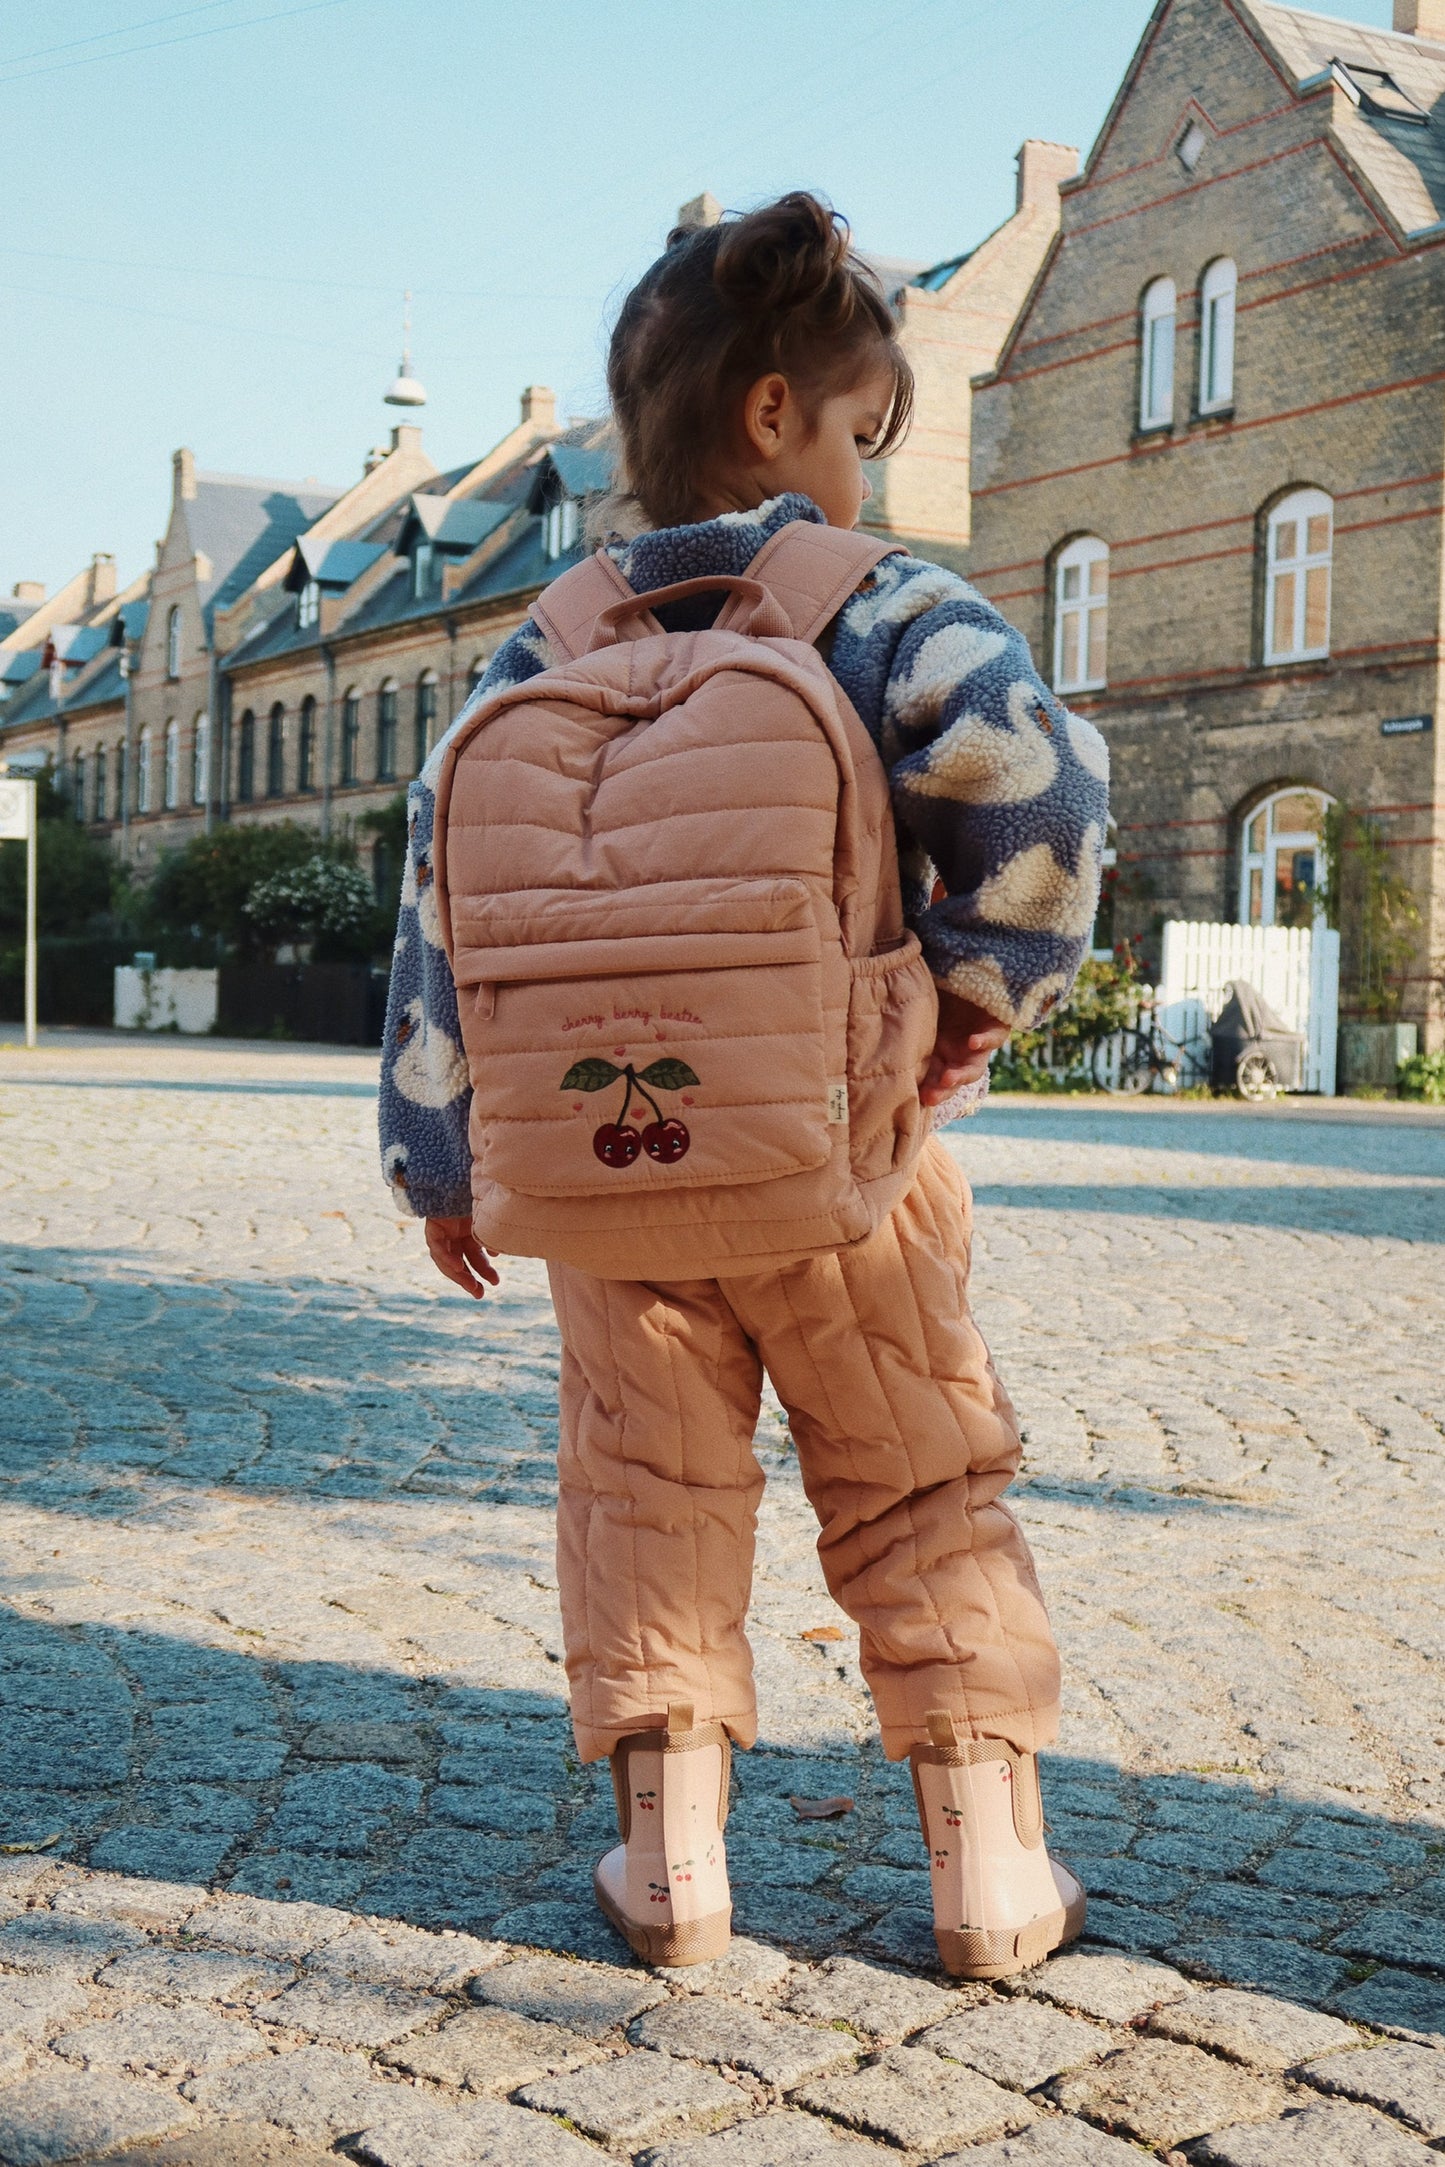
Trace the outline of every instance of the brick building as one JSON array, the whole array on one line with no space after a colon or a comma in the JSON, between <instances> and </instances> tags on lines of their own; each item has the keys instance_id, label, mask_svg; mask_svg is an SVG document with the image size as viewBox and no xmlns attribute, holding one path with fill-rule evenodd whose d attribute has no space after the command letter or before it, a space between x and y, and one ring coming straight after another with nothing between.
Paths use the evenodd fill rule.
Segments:
<instances>
[{"instance_id":1,"label":"brick building","mask_svg":"<svg viewBox=\"0 0 1445 2167\"><path fill-rule=\"evenodd\" d=\"M103 558L48 602L31 587L0 607L0 754L19 767L54 761L77 811L141 869L209 824L290 819L340 834L390 801L458 710L477 674L545 582L579 554L586 503L609 482L605 429L596 422L561 428L550 391L528 388L517 426L481 459L439 474L411 422L396 428L351 488L204 473L187 449L174 454L170 513L153 572L118 598L113 565ZM961 561L969 540L968 409L970 376L993 363L1059 222L1058 180L1077 166L1075 151L1031 142L1019 152L1016 212L973 251L938 266L874 262L897 305L919 380L918 423L905 450L876 471L871 519L933 554ZM682 209L682 223L713 222L721 207L705 195Z\"/></svg>"},{"instance_id":2,"label":"brick building","mask_svg":"<svg viewBox=\"0 0 1445 2167\"><path fill-rule=\"evenodd\" d=\"M1445 418L1445 0L1397 0L1391 33L1257 0L1160 0L1082 175L1062 186L1062 223L994 372L974 385L972 578L1029 636L1058 689L1104 728L1114 754L1121 931L1159 917L1307 923L1317 906L1322 812L1332 799L1371 815L1427 921L1404 1011L1442 1032L1430 961L1445 949L1445 864L1439 731Z\"/></svg>"}]
</instances>

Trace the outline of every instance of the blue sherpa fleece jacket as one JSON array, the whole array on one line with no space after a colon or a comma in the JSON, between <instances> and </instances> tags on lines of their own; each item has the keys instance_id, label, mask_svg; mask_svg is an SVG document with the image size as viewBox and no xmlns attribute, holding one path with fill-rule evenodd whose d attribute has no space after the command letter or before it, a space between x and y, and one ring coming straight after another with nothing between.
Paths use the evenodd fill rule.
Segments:
<instances>
[{"instance_id":1,"label":"blue sherpa fleece jacket","mask_svg":"<svg viewBox=\"0 0 1445 2167\"><path fill-rule=\"evenodd\" d=\"M1093 725L1063 707L1035 671L1026 642L959 574L910 556L893 556L866 577L836 618L828 662L879 750L890 777L906 914L938 982L1016 1027L1031 1026L1069 990L1082 960L1095 913L1107 819L1108 750ZM530 619L500 647L457 721L431 753L408 798L409 839L382 1057L379 1116L383 1172L401 1205L420 1216L460 1216L470 1212L469 1085L453 978L440 938L431 869L435 792L445 745L480 699L538 674L557 660ZM706 574L741 574L773 532L792 520L824 521L811 499L788 493L761 507L608 545L627 580L639 592ZM709 620L718 602L703 596L660 613L669 629ZM947 897L930 900L939 877Z\"/></svg>"}]
</instances>

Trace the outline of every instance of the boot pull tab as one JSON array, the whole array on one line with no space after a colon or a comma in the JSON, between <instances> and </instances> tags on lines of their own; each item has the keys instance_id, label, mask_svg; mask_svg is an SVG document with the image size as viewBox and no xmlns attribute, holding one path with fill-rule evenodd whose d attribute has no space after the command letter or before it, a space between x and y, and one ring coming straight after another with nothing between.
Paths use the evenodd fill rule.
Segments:
<instances>
[{"instance_id":1,"label":"boot pull tab","mask_svg":"<svg viewBox=\"0 0 1445 2167\"><path fill-rule=\"evenodd\" d=\"M937 1710L927 1713L926 1722L931 1742L936 1747L946 1749L956 1747L958 1743L954 1719L951 1713L945 1710Z\"/></svg>"},{"instance_id":2,"label":"boot pull tab","mask_svg":"<svg viewBox=\"0 0 1445 2167\"><path fill-rule=\"evenodd\" d=\"M693 1703L669 1703L667 1710L666 1730L670 1739L681 1734L690 1733L695 1727L694 1719L695 1711Z\"/></svg>"}]
</instances>

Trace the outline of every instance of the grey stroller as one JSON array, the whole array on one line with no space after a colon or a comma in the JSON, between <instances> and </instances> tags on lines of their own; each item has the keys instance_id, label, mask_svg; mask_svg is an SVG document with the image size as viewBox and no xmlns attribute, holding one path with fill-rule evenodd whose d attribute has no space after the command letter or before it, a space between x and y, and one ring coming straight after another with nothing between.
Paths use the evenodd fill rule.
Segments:
<instances>
[{"instance_id":1,"label":"grey stroller","mask_svg":"<svg viewBox=\"0 0 1445 2167\"><path fill-rule=\"evenodd\" d=\"M1216 1090L1237 1089L1242 1097L1252 1100L1271 1099L1281 1091L1298 1091L1302 1084L1306 1041L1304 1035L1291 1029L1270 1007L1256 988L1247 981L1232 981L1224 1008L1211 1025L1211 1083Z\"/></svg>"}]
</instances>

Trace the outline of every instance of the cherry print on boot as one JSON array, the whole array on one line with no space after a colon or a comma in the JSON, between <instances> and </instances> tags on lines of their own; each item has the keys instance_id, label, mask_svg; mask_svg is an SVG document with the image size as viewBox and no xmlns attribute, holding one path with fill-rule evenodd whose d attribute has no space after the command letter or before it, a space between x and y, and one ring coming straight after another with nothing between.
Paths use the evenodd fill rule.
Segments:
<instances>
[{"instance_id":1,"label":"cherry print on boot","mask_svg":"<svg viewBox=\"0 0 1445 2167\"><path fill-rule=\"evenodd\" d=\"M664 1727L631 1734L618 1741L611 1758L622 1843L604 1856L594 1871L594 1889L600 1909L637 1955L652 1964L679 1966L709 1961L725 1952L730 1938L731 1905L722 1832L728 1802L730 1744L721 1724L695 1725L692 1705L672 1704Z\"/></svg>"},{"instance_id":2,"label":"cherry print on boot","mask_svg":"<svg viewBox=\"0 0 1445 2167\"><path fill-rule=\"evenodd\" d=\"M1086 1906L1085 1890L1068 1868L1051 1858L1045 1845L1036 1756L1017 1751L1001 1740L959 1739L951 1714L938 1710L927 1717L930 1743L911 1749L915 1793L925 1842L931 1856L935 1936L944 1966L953 1976L978 1980L1008 1978L1031 1967L1082 1933Z\"/></svg>"},{"instance_id":3,"label":"cherry print on boot","mask_svg":"<svg viewBox=\"0 0 1445 2167\"><path fill-rule=\"evenodd\" d=\"M618 1119L602 1124L594 1134L593 1149L597 1159L610 1168L625 1169L644 1152L656 1163L670 1166L685 1156L691 1144L690 1130L681 1119L665 1116L651 1090L682 1091L699 1085L700 1080L686 1062L665 1058L654 1061L639 1073L630 1063L620 1068L600 1057L589 1057L571 1066L559 1087L564 1091L594 1093L606 1089L618 1081L625 1081L625 1095ZM627 1119L634 1093L650 1107L655 1118L640 1133Z\"/></svg>"}]
</instances>

